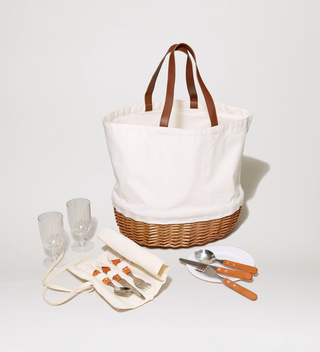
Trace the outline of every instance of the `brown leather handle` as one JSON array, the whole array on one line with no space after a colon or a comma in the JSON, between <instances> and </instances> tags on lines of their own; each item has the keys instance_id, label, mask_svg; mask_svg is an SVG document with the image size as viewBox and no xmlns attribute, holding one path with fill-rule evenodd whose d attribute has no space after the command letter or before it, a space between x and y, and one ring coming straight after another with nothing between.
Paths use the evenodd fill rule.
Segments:
<instances>
[{"instance_id":1,"label":"brown leather handle","mask_svg":"<svg viewBox=\"0 0 320 352\"><path fill-rule=\"evenodd\" d=\"M181 47L176 49L176 45L172 45L167 52L161 61L150 82L148 86L147 90L145 94L145 111L152 111L152 96L157 78L159 74L160 70L165 59L168 54L175 50L183 51L187 56L186 71L186 78L187 86L190 98L190 108L198 108L198 98L195 86L193 73L192 62L188 52L184 47Z\"/></svg>"},{"instance_id":2,"label":"brown leather handle","mask_svg":"<svg viewBox=\"0 0 320 352\"><path fill-rule=\"evenodd\" d=\"M212 127L218 125L217 115L214 102L211 95L205 85L201 77L197 64L195 55L191 47L184 43L180 43L173 46L169 59L169 65L168 76L166 97L164 106L160 122L160 127L168 127L170 117L172 109L174 95L175 77L175 58L174 53L181 48L184 48L189 51L193 58L195 63L196 69L197 78L201 89L205 99Z\"/></svg>"}]
</instances>

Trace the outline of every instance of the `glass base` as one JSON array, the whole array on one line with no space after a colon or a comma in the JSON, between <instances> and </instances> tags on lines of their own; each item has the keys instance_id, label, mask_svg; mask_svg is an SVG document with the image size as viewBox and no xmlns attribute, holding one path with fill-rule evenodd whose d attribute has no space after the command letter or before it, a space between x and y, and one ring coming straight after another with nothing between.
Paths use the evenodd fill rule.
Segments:
<instances>
[{"instance_id":1,"label":"glass base","mask_svg":"<svg viewBox=\"0 0 320 352\"><path fill-rule=\"evenodd\" d=\"M55 262L50 260L52 259L50 259L49 257L43 260L43 265L48 268ZM56 266L56 267L60 267L64 266L67 262L67 261L64 257Z\"/></svg>"},{"instance_id":2,"label":"glass base","mask_svg":"<svg viewBox=\"0 0 320 352\"><path fill-rule=\"evenodd\" d=\"M79 245L79 242L75 242L71 245L71 249L76 252L85 252L89 251L94 248L94 246L93 242L87 240L83 245Z\"/></svg>"}]
</instances>

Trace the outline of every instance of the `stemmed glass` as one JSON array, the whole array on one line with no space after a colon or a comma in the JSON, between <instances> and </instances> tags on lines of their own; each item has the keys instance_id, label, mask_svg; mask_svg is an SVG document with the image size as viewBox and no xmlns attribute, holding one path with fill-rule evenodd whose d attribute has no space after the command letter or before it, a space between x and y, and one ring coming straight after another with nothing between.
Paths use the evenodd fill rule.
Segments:
<instances>
[{"instance_id":1,"label":"stemmed glass","mask_svg":"<svg viewBox=\"0 0 320 352\"><path fill-rule=\"evenodd\" d=\"M56 261L59 256L56 251L62 246L63 242L63 215L58 212L48 212L41 214L38 218L38 222L41 239L44 247L51 251L51 256L44 259L43 264L45 267L49 267ZM63 266L67 262L64 257L57 265L57 267Z\"/></svg>"},{"instance_id":2,"label":"stemmed glass","mask_svg":"<svg viewBox=\"0 0 320 352\"><path fill-rule=\"evenodd\" d=\"M85 252L90 250L94 247L94 243L84 238L85 234L89 232L91 225L91 213L90 202L88 199L80 198L69 200L66 205L70 229L78 237L78 241L73 243L71 246L71 250L78 252Z\"/></svg>"}]
</instances>

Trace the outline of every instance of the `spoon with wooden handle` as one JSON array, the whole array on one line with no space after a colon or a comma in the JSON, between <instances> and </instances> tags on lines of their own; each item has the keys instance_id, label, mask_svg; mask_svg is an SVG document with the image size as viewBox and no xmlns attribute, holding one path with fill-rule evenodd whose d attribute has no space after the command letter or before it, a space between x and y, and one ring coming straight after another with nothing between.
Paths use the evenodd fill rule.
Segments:
<instances>
[{"instance_id":1,"label":"spoon with wooden handle","mask_svg":"<svg viewBox=\"0 0 320 352\"><path fill-rule=\"evenodd\" d=\"M207 265L211 264L215 261L217 261L226 266L253 274L257 274L258 270L257 268L252 266L239 263L228 260L222 259L217 259L212 251L211 251L207 249L201 249L194 252L195 257L200 263L207 264Z\"/></svg>"}]
</instances>

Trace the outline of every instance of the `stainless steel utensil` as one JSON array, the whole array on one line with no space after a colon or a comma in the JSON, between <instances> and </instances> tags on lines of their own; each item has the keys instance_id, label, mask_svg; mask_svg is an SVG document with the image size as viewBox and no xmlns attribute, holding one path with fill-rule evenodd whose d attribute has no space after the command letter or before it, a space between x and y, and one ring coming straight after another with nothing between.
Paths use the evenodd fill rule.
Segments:
<instances>
[{"instance_id":1,"label":"stainless steel utensil","mask_svg":"<svg viewBox=\"0 0 320 352\"><path fill-rule=\"evenodd\" d=\"M113 276L112 279L118 282L125 287L129 288L132 292L142 299L144 300L145 298L139 291L124 279L119 275L117 274ZM104 273L108 273L111 269L110 267L104 266L101 268Z\"/></svg>"},{"instance_id":2,"label":"stainless steel utensil","mask_svg":"<svg viewBox=\"0 0 320 352\"><path fill-rule=\"evenodd\" d=\"M213 266L210 266L214 271L220 274L233 277L239 278L247 280L251 280L252 278L252 274L250 273L236 270L226 269L224 268L218 267L211 265ZM197 267L201 266L201 263L187 259L181 258L179 260L182 262L186 264L192 265ZM202 265L207 267L210 265L202 264Z\"/></svg>"},{"instance_id":3,"label":"stainless steel utensil","mask_svg":"<svg viewBox=\"0 0 320 352\"><path fill-rule=\"evenodd\" d=\"M127 266L122 269L122 272L129 276L133 279L135 286L136 286L141 289L145 289L152 285L151 284L147 282L146 282L140 278L134 276L131 270L128 266ZM122 261L119 259L114 259L116 260L111 260L114 265L117 266Z\"/></svg>"},{"instance_id":4,"label":"stainless steel utensil","mask_svg":"<svg viewBox=\"0 0 320 352\"><path fill-rule=\"evenodd\" d=\"M201 265L203 266L199 266L196 270L209 276L218 278L219 279L228 287L242 295L249 299L253 301L257 300L257 295L253 292L238 284L226 278L224 278L217 274L215 270L210 266L209 266Z\"/></svg>"},{"instance_id":5,"label":"stainless steel utensil","mask_svg":"<svg viewBox=\"0 0 320 352\"><path fill-rule=\"evenodd\" d=\"M252 274L257 274L258 270L256 267L251 266L239 263L224 259L218 259L214 256L216 255L211 251L207 249L201 249L196 251L195 250L194 254L197 260L201 263L209 265L215 261L217 261L226 266L235 269L248 272Z\"/></svg>"},{"instance_id":6,"label":"stainless steel utensil","mask_svg":"<svg viewBox=\"0 0 320 352\"><path fill-rule=\"evenodd\" d=\"M119 287L114 285L108 277L106 277L102 279L102 281L103 283L112 287L113 287L114 291L115 294L119 295L123 295L127 294L131 292L131 289L127 287ZM92 275L96 277L97 276L102 273L98 270L94 270L92 274Z\"/></svg>"}]
</instances>

